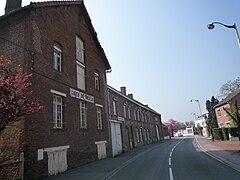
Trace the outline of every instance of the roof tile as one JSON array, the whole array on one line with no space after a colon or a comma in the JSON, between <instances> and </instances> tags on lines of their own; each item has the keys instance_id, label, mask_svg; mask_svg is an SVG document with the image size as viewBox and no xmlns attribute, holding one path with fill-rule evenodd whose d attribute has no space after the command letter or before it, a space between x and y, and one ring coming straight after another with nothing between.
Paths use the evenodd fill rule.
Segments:
<instances>
[{"instance_id":1,"label":"roof tile","mask_svg":"<svg viewBox=\"0 0 240 180\"><path fill-rule=\"evenodd\" d=\"M64 0L60 1L52 1L36 2L31 2L30 6L31 5L33 7L44 7L51 6L66 5L72 5L79 4L83 4L83 0Z\"/></svg>"}]
</instances>

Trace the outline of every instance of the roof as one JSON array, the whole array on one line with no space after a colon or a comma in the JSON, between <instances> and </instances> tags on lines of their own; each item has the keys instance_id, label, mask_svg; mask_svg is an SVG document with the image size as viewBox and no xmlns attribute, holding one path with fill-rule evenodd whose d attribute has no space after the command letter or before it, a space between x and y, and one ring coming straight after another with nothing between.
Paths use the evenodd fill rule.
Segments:
<instances>
[{"instance_id":1,"label":"roof","mask_svg":"<svg viewBox=\"0 0 240 180\"><path fill-rule=\"evenodd\" d=\"M82 4L83 4L83 0L63 0L61 1L53 1L37 2L32 2L31 1L30 6L35 7L45 7L54 6L67 5Z\"/></svg>"},{"instance_id":2,"label":"roof","mask_svg":"<svg viewBox=\"0 0 240 180\"><path fill-rule=\"evenodd\" d=\"M229 95L224 99L221 101L216 105L213 107L215 108L219 107L225 104L229 104L235 97L236 96L240 93L240 89L239 89L235 91Z\"/></svg>"},{"instance_id":3,"label":"roof","mask_svg":"<svg viewBox=\"0 0 240 180\"><path fill-rule=\"evenodd\" d=\"M145 105L138 101L134 99L130 98L126 95L123 94L119 91L109 85L106 87L119 95L132 102L133 103L134 103L144 109L152 112L153 113L157 114L157 115L161 116L161 114L156 111L152 109L147 105Z\"/></svg>"},{"instance_id":4,"label":"roof","mask_svg":"<svg viewBox=\"0 0 240 180\"><path fill-rule=\"evenodd\" d=\"M86 19L86 21L89 27L89 29L93 37L94 41L96 44L97 48L99 48L99 50L100 54L103 59L105 64L106 70L110 70L111 68L110 64L102 47L98 39L97 34L92 24L91 19L84 4L84 1L82 0L64 0L60 1L54 1L36 2L31 2L30 5L28 5L24 7L18 8L15 10L11 11L11 12L0 17L0 21L1 21L8 18L9 17L19 13L25 10L29 10L33 8L40 8L56 6L60 6L79 5L83 5L84 9L83 7L84 12L83 13Z\"/></svg>"}]
</instances>

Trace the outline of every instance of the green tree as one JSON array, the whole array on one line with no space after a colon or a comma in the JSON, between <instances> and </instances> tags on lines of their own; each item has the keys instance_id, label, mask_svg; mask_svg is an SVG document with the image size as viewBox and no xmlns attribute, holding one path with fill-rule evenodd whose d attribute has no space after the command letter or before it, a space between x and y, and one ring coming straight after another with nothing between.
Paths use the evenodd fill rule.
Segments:
<instances>
[{"instance_id":1,"label":"green tree","mask_svg":"<svg viewBox=\"0 0 240 180\"><path fill-rule=\"evenodd\" d=\"M237 115L236 108L234 105L232 105L229 107L224 108L232 115L230 116L227 112L226 115L230 120L231 123L229 124L232 126L237 126L237 122L232 118L233 116L236 120L237 119Z\"/></svg>"},{"instance_id":2,"label":"green tree","mask_svg":"<svg viewBox=\"0 0 240 180\"><path fill-rule=\"evenodd\" d=\"M210 130L212 127L216 127L217 129L218 125L217 120L214 107L216 105L219 103L218 99L217 99L213 96L212 95L211 100L207 100L206 103L206 109L208 112L208 118L206 119L206 123L208 127L208 131L210 132Z\"/></svg>"}]
</instances>

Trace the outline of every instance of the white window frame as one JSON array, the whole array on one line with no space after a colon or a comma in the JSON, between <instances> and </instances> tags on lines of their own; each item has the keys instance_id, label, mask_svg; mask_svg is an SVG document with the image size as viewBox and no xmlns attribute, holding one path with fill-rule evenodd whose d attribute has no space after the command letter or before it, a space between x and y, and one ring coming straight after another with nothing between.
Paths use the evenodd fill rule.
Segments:
<instances>
[{"instance_id":1,"label":"white window frame","mask_svg":"<svg viewBox=\"0 0 240 180\"><path fill-rule=\"evenodd\" d=\"M62 97L58 95L54 94L53 95L53 128L59 128L59 129L63 128L63 104Z\"/></svg>"},{"instance_id":2,"label":"white window frame","mask_svg":"<svg viewBox=\"0 0 240 180\"><path fill-rule=\"evenodd\" d=\"M100 83L99 74L95 72L95 89L98 91L100 91Z\"/></svg>"},{"instance_id":3,"label":"white window frame","mask_svg":"<svg viewBox=\"0 0 240 180\"><path fill-rule=\"evenodd\" d=\"M125 119L127 117L126 110L126 105L124 103L123 108L123 115Z\"/></svg>"},{"instance_id":4,"label":"white window frame","mask_svg":"<svg viewBox=\"0 0 240 180\"><path fill-rule=\"evenodd\" d=\"M80 128L83 129L87 129L87 106L85 101L80 101Z\"/></svg>"},{"instance_id":5,"label":"white window frame","mask_svg":"<svg viewBox=\"0 0 240 180\"><path fill-rule=\"evenodd\" d=\"M136 128L136 134L137 142L140 142L139 135L139 130L140 129Z\"/></svg>"},{"instance_id":6,"label":"white window frame","mask_svg":"<svg viewBox=\"0 0 240 180\"><path fill-rule=\"evenodd\" d=\"M135 108L134 111L134 120L137 120L137 112Z\"/></svg>"},{"instance_id":7,"label":"white window frame","mask_svg":"<svg viewBox=\"0 0 240 180\"><path fill-rule=\"evenodd\" d=\"M97 119L97 129L102 130L103 128L102 116L103 106L97 105L96 105Z\"/></svg>"},{"instance_id":8,"label":"white window frame","mask_svg":"<svg viewBox=\"0 0 240 180\"><path fill-rule=\"evenodd\" d=\"M145 121L144 112L142 112L141 117L141 119L144 123Z\"/></svg>"},{"instance_id":9,"label":"white window frame","mask_svg":"<svg viewBox=\"0 0 240 180\"><path fill-rule=\"evenodd\" d=\"M131 119L131 108L132 107L128 106L128 118Z\"/></svg>"},{"instance_id":10,"label":"white window frame","mask_svg":"<svg viewBox=\"0 0 240 180\"><path fill-rule=\"evenodd\" d=\"M80 63L77 61L77 87L80 89L85 91L86 86L85 83L85 66ZM83 70L83 73L81 73L81 71L79 69Z\"/></svg>"},{"instance_id":11,"label":"white window frame","mask_svg":"<svg viewBox=\"0 0 240 180\"><path fill-rule=\"evenodd\" d=\"M113 100L113 115L117 115L117 101L115 100Z\"/></svg>"},{"instance_id":12,"label":"white window frame","mask_svg":"<svg viewBox=\"0 0 240 180\"><path fill-rule=\"evenodd\" d=\"M142 134L143 136L142 132L142 128L139 128L139 134L141 143L143 141L143 137Z\"/></svg>"},{"instance_id":13,"label":"white window frame","mask_svg":"<svg viewBox=\"0 0 240 180\"><path fill-rule=\"evenodd\" d=\"M53 58L53 66L54 70L61 72L62 70L62 50L55 46L54 45Z\"/></svg>"},{"instance_id":14,"label":"white window frame","mask_svg":"<svg viewBox=\"0 0 240 180\"><path fill-rule=\"evenodd\" d=\"M77 35L76 37L76 59L83 64L85 63L84 56L84 44L82 40Z\"/></svg>"}]
</instances>

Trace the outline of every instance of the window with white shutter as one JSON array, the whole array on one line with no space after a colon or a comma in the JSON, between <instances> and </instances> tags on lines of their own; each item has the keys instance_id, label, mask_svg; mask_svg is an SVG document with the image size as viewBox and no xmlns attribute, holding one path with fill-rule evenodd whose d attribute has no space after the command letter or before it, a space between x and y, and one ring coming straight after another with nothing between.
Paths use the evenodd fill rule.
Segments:
<instances>
[{"instance_id":1,"label":"window with white shutter","mask_svg":"<svg viewBox=\"0 0 240 180\"><path fill-rule=\"evenodd\" d=\"M76 37L76 59L82 63L83 65L84 63L84 45L82 40L77 36Z\"/></svg>"}]
</instances>

